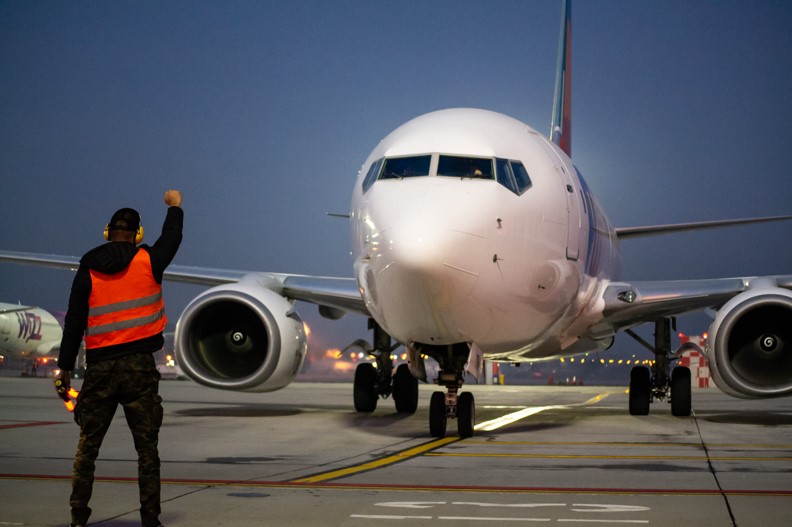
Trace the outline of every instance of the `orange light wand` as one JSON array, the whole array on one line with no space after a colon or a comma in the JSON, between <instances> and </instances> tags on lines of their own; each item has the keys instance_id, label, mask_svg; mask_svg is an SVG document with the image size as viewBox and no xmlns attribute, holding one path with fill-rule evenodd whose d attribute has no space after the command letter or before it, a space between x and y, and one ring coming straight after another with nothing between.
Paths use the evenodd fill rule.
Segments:
<instances>
[{"instance_id":1,"label":"orange light wand","mask_svg":"<svg viewBox=\"0 0 792 527\"><path fill-rule=\"evenodd\" d=\"M64 400L64 404L69 412L73 412L75 408L76 404L77 396L78 398L79 393L76 389L70 388L67 394L70 400Z\"/></svg>"},{"instance_id":2,"label":"orange light wand","mask_svg":"<svg viewBox=\"0 0 792 527\"><path fill-rule=\"evenodd\" d=\"M77 399L79 392L75 388L71 387L67 390L63 383L60 379L55 382L58 394L63 399L65 407L69 412L73 412L75 408Z\"/></svg>"}]
</instances>

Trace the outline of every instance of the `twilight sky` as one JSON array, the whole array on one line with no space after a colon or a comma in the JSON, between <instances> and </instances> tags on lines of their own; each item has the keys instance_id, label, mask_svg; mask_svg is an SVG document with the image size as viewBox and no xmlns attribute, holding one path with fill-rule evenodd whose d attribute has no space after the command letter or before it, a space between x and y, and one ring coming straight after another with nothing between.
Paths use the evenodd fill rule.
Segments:
<instances>
[{"instance_id":1,"label":"twilight sky","mask_svg":"<svg viewBox=\"0 0 792 527\"><path fill-rule=\"evenodd\" d=\"M545 133L549 130L561 3L557 1L182 1L5 1L0 3L0 249L79 256L102 241L101 231L115 209L128 205L141 211L149 244L156 240L165 210L161 195L168 188L182 189L186 216L185 238L175 264L351 277L348 222L324 216L326 212L348 212L352 183L368 152L395 127L422 113L449 107L478 107L506 113ZM792 3L785 1L573 1L573 159L617 227L792 213ZM792 222L627 241L623 243L624 279L674 279L792 273ZM55 312L66 307L72 276L69 272L0 264L0 301L39 305ZM312 348L339 347L367 334L364 318L352 316L338 322L323 321L313 306L301 305L300 312L313 329ZM166 303L172 322L200 287L167 284ZM683 317L679 329L693 334L706 330L706 316ZM637 349L628 337L621 336L615 351Z\"/></svg>"}]
</instances>

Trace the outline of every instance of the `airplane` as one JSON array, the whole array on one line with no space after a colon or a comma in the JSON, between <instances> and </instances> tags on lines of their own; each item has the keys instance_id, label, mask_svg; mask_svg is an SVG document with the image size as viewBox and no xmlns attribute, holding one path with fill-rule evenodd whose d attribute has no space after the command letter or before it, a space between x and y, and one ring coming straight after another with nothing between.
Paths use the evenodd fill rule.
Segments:
<instances>
[{"instance_id":1,"label":"airplane","mask_svg":"<svg viewBox=\"0 0 792 527\"><path fill-rule=\"evenodd\" d=\"M571 11L569 0L562 3L562 18L551 129L548 137L516 119L484 109L454 108L424 114L402 125L381 140L363 164L353 187L349 215L353 240L353 278L344 278L214 269L173 265L164 272L166 280L211 286L188 303L176 325L176 356L185 374L202 385L218 389L263 392L281 389L295 379L307 350L305 329L294 303L298 300L316 304L323 317L335 320L350 312L368 316L372 342L357 342L375 361L358 365L353 382L353 405L358 412L374 412L380 398L392 396L398 412L413 413L418 409L418 380L427 381L426 357L438 362L437 389L429 400L429 431L433 437L445 436L449 419L455 419L460 437L472 437L475 424L475 401L471 392L461 391L467 372L479 372L483 358L500 362L529 362L607 350L619 331L635 337L656 356L652 366L635 366L630 373L629 413L646 416L653 401L670 401L674 416L691 414L690 369L672 364L682 350L673 350L670 336L677 315L702 310L716 311L706 352L716 384L728 394L749 399L792 395L792 275L679 281L621 281L619 244L632 238L792 218L788 216L618 228L613 227L571 157ZM0 251L0 261L76 270L79 261L75 257ZM641 324L654 324L654 343L646 342L632 330ZM390 352L403 345L409 360L394 370Z\"/></svg>"},{"instance_id":2,"label":"airplane","mask_svg":"<svg viewBox=\"0 0 792 527\"><path fill-rule=\"evenodd\" d=\"M41 308L5 303L0 303L0 356L16 358L28 358L32 359L56 356L59 350L62 336L61 326L52 314Z\"/></svg>"}]
</instances>

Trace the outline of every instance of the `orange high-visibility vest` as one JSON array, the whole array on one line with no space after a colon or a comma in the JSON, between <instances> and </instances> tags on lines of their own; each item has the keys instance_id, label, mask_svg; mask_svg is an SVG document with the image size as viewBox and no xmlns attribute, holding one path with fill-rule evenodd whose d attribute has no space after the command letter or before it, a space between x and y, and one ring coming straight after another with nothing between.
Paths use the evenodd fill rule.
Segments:
<instances>
[{"instance_id":1,"label":"orange high-visibility vest","mask_svg":"<svg viewBox=\"0 0 792 527\"><path fill-rule=\"evenodd\" d=\"M85 334L86 349L90 349L126 343L155 335L163 331L167 321L164 310L161 286L154 280L149 253L145 250L139 249L128 267L116 274L105 274L91 269L92 290L89 299L89 311L88 324Z\"/></svg>"}]
</instances>

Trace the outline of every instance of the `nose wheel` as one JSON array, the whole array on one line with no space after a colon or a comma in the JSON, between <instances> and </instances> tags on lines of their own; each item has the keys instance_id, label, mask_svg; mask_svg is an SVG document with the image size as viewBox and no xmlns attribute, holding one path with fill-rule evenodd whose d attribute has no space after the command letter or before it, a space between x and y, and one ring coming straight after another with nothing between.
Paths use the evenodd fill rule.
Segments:
<instances>
[{"instance_id":1,"label":"nose wheel","mask_svg":"<svg viewBox=\"0 0 792 527\"><path fill-rule=\"evenodd\" d=\"M446 395L442 392L436 391L432 393L430 401L430 410L429 417L430 433L432 437L444 437L446 433L447 423Z\"/></svg>"},{"instance_id":2,"label":"nose wheel","mask_svg":"<svg viewBox=\"0 0 792 527\"><path fill-rule=\"evenodd\" d=\"M467 438L473 435L475 424L475 402L473 394L469 392L458 393L459 386L448 386L448 393L437 391L433 392L430 402L429 422L430 434L434 437L442 438L446 435L448 419L456 419L458 431L460 438Z\"/></svg>"}]
</instances>

